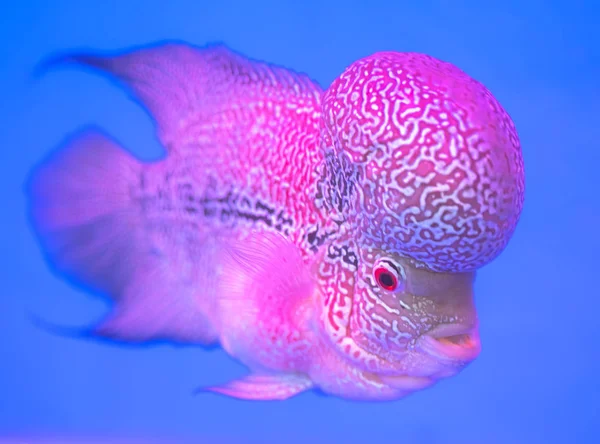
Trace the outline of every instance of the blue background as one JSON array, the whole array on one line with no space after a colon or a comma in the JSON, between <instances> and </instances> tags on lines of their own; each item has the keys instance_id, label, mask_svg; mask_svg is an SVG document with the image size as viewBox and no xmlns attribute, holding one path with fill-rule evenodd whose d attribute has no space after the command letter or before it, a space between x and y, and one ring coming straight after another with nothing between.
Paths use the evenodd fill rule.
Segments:
<instances>
[{"instance_id":1,"label":"blue background","mask_svg":"<svg viewBox=\"0 0 600 444\"><path fill-rule=\"evenodd\" d=\"M0 298L0 436L160 437L176 440L222 437L240 442L355 442L366 439L376 442L431 443L598 442L600 352L599 317L600 147L600 48L597 28L600 18L593 1L363 1L192 1L96 1L3 1L0 10L0 221ZM487 86L511 114L521 135L527 174L526 206L515 236L503 254L480 272L476 287L483 345L481 357L459 376L397 402L377 404L348 402L307 393L283 403L250 403L212 395L192 396L191 391L200 385L215 384L244 374L244 369L221 352L169 346L135 347L60 337L34 327L26 314L31 311L55 322L78 326L93 322L107 310L106 304L50 274L26 220L23 185L30 168L70 133L85 124L97 123L141 157L158 157L161 151L148 115L106 79L77 70L58 70L34 81L31 74L36 63L55 52L70 49L118 50L165 39L182 39L199 45L218 40L245 54L306 72L326 87L351 62L379 50L421 51L454 63Z\"/></svg>"}]
</instances>

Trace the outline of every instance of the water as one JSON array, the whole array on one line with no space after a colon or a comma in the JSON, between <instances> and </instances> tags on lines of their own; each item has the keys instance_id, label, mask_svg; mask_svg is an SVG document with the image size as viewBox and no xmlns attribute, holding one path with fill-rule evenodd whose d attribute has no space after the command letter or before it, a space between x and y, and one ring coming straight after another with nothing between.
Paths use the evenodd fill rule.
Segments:
<instances>
[{"instance_id":1,"label":"water","mask_svg":"<svg viewBox=\"0 0 600 444\"><path fill-rule=\"evenodd\" d=\"M3 4L0 29L1 95L0 106L2 229L0 233L1 256L0 433L13 442L37 442L24 436L72 438L77 443L87 439L130 438L201 442L341 442L464 443L535 443L598 442L599 292L597 287L600 215L598 171L600 47L595 26L600 17L593 2L504 1L493 6L479 2L355 2L127 1L55 1ZM243 368L220 351L161 345L137 347L59 337L33 326L28 312L68 325L84 325L98 319L106 310L106 304L50 274L25 218L24 180L30 168L69 133L90 122L100 125L143 159L161 156L149 117L122 92L103 78L74 70L59 70L35 81L30 77L36 62L58 50L88 48L111 51L165 39L185 40L198 45L219 40L248 55L306 72L326 87L350 62L382 49L422 51L455 64L489 87L515 120L523 146L527 178L526 206L516 233L505 253L479 273L476 289L483 345L481 357L460 375L398 402L377 404L348 402L307 393L283 403L249 403L211 395L191 396L196 386L220 383L245 373Z\"/></svg>"}]
</instances>

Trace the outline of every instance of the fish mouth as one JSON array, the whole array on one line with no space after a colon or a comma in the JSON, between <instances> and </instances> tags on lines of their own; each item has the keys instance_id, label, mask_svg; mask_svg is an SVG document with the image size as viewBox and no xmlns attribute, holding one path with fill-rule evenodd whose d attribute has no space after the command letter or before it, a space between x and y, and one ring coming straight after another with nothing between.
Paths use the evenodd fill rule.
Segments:
<instances>
[{"instance_id":1,"label":"fish mouth","mask_svg":"<svg viewBox=\"0 0 600 444\"><path fill-rule=\"evenodd\" d=\"M443 360L456 361L467 363L474 360L480 354L481 348L480 338L477 327L458 324L442 324L426 334L420 337L419 342L420 346L429 354Z\"/></svg>"}]
</instances>

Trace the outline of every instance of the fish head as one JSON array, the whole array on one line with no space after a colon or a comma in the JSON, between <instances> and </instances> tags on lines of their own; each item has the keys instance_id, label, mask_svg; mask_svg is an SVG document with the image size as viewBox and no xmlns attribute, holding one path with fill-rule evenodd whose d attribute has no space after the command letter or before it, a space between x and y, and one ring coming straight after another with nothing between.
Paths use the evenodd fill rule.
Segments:
<instances>
[{"instance_id":1,"label":"fish head","mask_svg":"<svg viewBox=\"0 0 600 444\"><path fill-rule=\"evenodd\" d=\"M476 272L443 272L431 270L424 264L385 248L340 237L328 245L320 257L318 275L320 325L330 343L356 366L371 374L389 378L409 376L437 379L454 375L476 359L481 350L478 319L473 290Z\"/></svg>"},{"instance_id":2,"label":"fish head","mask_svg":"<svg viewBox=\"0 0 600 444\"><path fill-rule=\"evenodd\" d=\"M433 271L411 259L380 248L360 246L358 250L360 259L352 299L352 311L348 319L348 333L359 347L382 360L384 364L381 369L412 376L433 376L441 373L447 376L455 373L477 358L481 350L478 327L478 321L473 288L475 277L475 271L455 273Z\"/></svg>"},{"instance_id":3,"label":"fish head","mask_svg":"<svg viewBox=\"0 0 600 444\"><path fill-rule=\"evenodd\" d=\"M524 170L520 143L513 121L487 88L453 65L423 54L383 52L365 58L351 65L324 93L320 143L324 154L319 192L320 205L340 228L323 251L318 270L321 288L322 325L334 345L352 361L377 374L439 377L453 375L479 355L480 345L473 287L476 271L496 258L506 246L516 227L524 202Z\"/></svg>"}]
</instances>

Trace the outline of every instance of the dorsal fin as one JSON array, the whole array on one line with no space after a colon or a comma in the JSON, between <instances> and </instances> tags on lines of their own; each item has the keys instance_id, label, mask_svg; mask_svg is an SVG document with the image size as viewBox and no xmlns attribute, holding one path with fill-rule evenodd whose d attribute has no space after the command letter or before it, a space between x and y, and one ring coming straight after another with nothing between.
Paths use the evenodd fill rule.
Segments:
<instances>
[{"instance_id":1,"label":"dorsal fin","mask_svg":"<svg viewBox=\"0 0 600 444\"><path fill-rule=\"evenodd\" d=\"M123 83L137 101L146 108L155 121L159 138L166 149L171 152L191 138L206 137L205 131L199 131L203 125L210 125L213 116L227 111L244 109L252 102L275 100L283 102L319 102L322 89L306 75L297 73L282 67L250 59L220 44L199 47L174 42L129 51L119 54L105 55L86 53L71 53L52 58L42 64L42 70L61 64L77 64L93 68L107 74ZM243 119L243 113L236 113L230 124L235 127L238 119ZM265 120L276 120L275 114Z\"/></svg>"}]
</instances>

